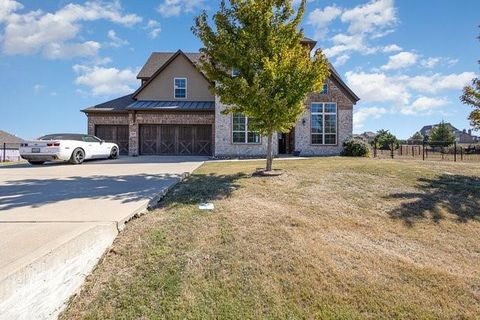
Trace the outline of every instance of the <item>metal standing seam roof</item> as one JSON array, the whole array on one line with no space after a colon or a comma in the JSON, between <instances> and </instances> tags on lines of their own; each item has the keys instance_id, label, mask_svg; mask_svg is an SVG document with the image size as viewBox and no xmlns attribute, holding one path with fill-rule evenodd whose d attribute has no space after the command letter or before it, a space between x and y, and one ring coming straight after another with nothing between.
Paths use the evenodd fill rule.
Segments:
<instances>
[{"instance_id":1,"label":"metal standing seam roof","mask_svg":"<svg viewBox=\"0 0 480 320\"><path fill-rule=\"evenodd\" d=\"M206 111L215 110L215 101L135 101L128 106L125 110L178 110L201 111Z\"/></svg>"}]
</instances>

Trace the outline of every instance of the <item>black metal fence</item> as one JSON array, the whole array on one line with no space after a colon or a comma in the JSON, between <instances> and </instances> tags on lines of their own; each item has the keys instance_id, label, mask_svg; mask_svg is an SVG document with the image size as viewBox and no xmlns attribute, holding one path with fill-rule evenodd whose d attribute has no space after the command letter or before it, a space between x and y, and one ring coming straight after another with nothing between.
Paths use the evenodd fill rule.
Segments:
<instances>
[{"instance_id":1,"label":"black metal fence","mask_svg":"<svg viewBox=\"0 0 480 320\"><path fill-rule=\"evenodd\" d=\"M480 162L480 144L463 144L455 143L451 144L444 141L413 141L409 140L402 143L398 143L390 145L389 148L380 148L375 143L373 146L373 156L376 158L390 158L426 160L460 161L476 161Z\"/></svg>"},{"instance_id":2,"label":"black metal fence","mask_svg":"<svg viewBox=\"0 0 480 320\"><path fill-rule=\"evenodd\" d=\"M20 156L19 149L20 145L18 144L2 143L0 143L0 162L15 162L20 161L22 160Z\"/></svg>"}]
</instances>

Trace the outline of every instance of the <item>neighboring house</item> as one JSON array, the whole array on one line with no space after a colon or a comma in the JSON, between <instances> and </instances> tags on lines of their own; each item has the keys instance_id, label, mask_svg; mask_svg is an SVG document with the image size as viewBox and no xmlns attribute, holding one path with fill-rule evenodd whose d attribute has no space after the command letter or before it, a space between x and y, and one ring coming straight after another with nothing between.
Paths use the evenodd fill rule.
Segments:
<instances>
[{"instance_id":1,"label":"neighboring house","mask_svg":"<svg viewBox=\"0 0 480 320\"><path fill-rule=\"evenodd\" d=\"M373 132L365 132L361 134L353 134L354 138L360 139L368 143L372 142L375 138L377 135L377 133Z\"/></svg>"},{"instance_id":2,"label":"neighboring house","mask_svg":"<svg viewBox=\"0 0 480 320\"><path fill-rule=\"evenodd\" d=\"M471 143L476 143L480 142L480 138L472 134L472 130L468 130L464 129L463 130L459 130L456 128L450 123L446 123L452 133L455 137L455 141L458 143L470 144ZM434 128L438 125L428 125L423 127L420 131L421 134L425 137L429 137L433 128Z\"/></svg>"},{"instance_id":3,"label":"neighboring house","mask_svg":"<svg viewBox=\"0 0 480 320\"><path fill-rule=\"evenodd\" d=\"M11 134L4 131L0 130L0 162L9 161L20 161L21 159L19 152L20 145L23 141L23 139Z\"/></svg>"},{"instance_id":4,"label":"neighboring house","mask_svg":"<svg viewBox=\"0 0 480 320\"><path fill-rule=\"evenodd\" d=\"M141 85L134 93L83 110L88 118L88 132L108 141L116 142L120 147L122 154L137 155L210 155L219 157L230 156L238 157L251 156L262 156L266 154L266 138L248 130L248 119L240 114L222 115L225 106L208 90L211 84L196 66L202 54L196 53L185 53L180 50L174 53L160 52L152 54L137 76L141 81ZM343 141L352 135L352 115L353 107L359 99L344 83L335 69L330 66L331 75L321 92L309 94L305 102L305 111L290 134L277 134L278 139L274 139L274 154L288 154L296 152L301 155L336 155L341 152ZM301 42L311 50L317 44L313 40L306 38Z\"/></svg>"}]
</instances>

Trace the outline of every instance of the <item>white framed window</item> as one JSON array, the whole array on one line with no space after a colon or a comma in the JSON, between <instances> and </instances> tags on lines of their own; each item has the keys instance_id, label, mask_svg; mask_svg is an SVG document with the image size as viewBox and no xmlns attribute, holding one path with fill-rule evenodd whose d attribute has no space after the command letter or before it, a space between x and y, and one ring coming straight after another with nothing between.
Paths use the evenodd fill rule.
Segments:
<instances>
[{"instance_id":1,"label":"white framed window","mask_svg":"<svg viewBox=\"0 0 480 320\"><path fill-rule=\"evenodd\" d=\"M311 143L314 145L337 145L337 107L336 103L311 103Z\"/></svg>"},{"instance_id":2,"label":"white framed window","mask_svg":"<svg viewBox=\"0 0 480 320\"><path fill-rule=\"evenodd\" d=\"M187 97L187 78L174 78L174 98L177 99L186 99Z\"/></svg>"},{"instance_id":3,"label":"white framed window","mask_svg":"<svg viewBox=\"0 0 480 320\"><path fill-rule=\"evenodd\" d=\"M328 94L328 84L324 83L322 89L321 94L324 95Z\"/></svg>"},{"instance_id":4,"label":"white framed window","mask_svg":"<svg viewBox=\"0 0 480 320\"><path fill-rule=\"evenodd\" d=\"M233 143L238 144L260 144L260 135L255 132L249 131L248 124L249 119L240 113L235 113L232 117L232 139Z\"/></svg>"}]
</instances>

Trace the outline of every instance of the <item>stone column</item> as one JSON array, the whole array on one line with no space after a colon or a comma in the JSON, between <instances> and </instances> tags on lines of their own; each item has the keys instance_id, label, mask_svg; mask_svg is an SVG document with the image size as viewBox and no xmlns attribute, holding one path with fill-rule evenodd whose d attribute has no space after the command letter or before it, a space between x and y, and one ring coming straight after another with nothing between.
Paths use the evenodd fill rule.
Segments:
<instances>
[{"instance_id":1,"label":"stone column","mask_svg":"<svg viewBox=\"0 0 480 320\"><path fill-rule=\"evenodd\" d=\"M138 134L138 124L136 120L136 115L135 111L131 111L129 114L129 155L132 156L138 156L139 154L139 148L138 143L139 139Z\"/></svg>"}]
</instances>

